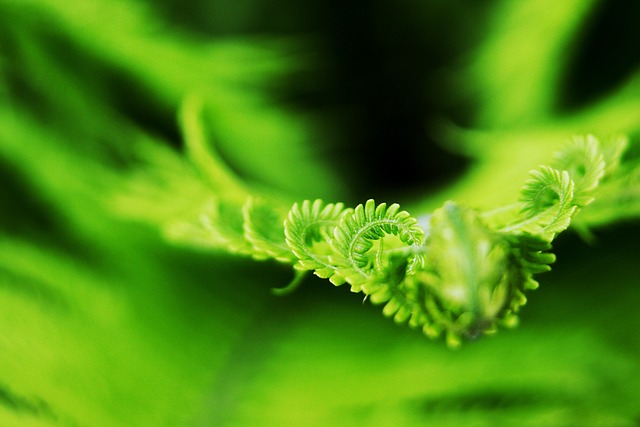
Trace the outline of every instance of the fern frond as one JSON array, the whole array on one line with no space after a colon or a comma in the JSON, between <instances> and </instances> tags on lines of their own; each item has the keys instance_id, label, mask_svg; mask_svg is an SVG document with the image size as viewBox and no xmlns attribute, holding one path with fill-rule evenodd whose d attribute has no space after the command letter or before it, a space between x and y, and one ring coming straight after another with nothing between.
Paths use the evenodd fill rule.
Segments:
<instances>
[{"instance_id":1,"label":"fern frond","mask_svg":"<svg viewBox=\"0 0 640 427\"><path fill-rule=\"evenodd\" d=\"M291 285L273 292L283 295L296 288L308 270L338 286L348 282L353 292L363 292L372 303L383 305L382 313L397 323L407 323L430 337L445 335L448 345L456 347L465 339L493 333L501 326L516 326L519 310L527 301L525 293L538 287L537 274L549 271L556 256L550 252L552 239L568 228L576 211L590 204L597 189L623 185L616 171L631 167L618 164L627 142L621 138L610 142L605 152L594 136L575 139L556 154L553 166L541 166L532 172L521 190L519 202L483 213L450 200L430 215L422 216L420 222L397 204L377 203L371 199L353 209L344 207L342 203L324 203L321 199L294 204L287 214L273 202L249 196L243 205L235 199L212 203L210 209L203 214L201 224L210 241L225 244L228 250L261 259L273 259L292 264L297 273ZM640 167L633 167L623 173L626 180L631 176L640 176ZM638 188L637 180L624 183L627 193ZM609 159L616 167L607 167Z\"/></svg>"},{"instance_id":2,"label":"fern frond","mask_svg":"<svg viewBox=\"0 0 640 427\"><path fill-rule=\"evenodd\" d=\"M567 171L571 179L574 183L574 193L572 203L579 207L583 207L591 203L594 199L593 192L605 174L605 159L598 140L592 135L585 136L576 136L571 143L567 145L557 153L551 166L557 170L562 170ZM616 150L610 154L617 155Z\"/></svg>"},{"instance_id":3,"label":"fern frond","mask_svg":"<svg viewBox=\"0 0 640 427\"><path fill-rule=\"evenodd\" d=\"M353 210L348 211L343 215L339 224L335 229L331 245L336 254L331 257L332 263L337 267L336 274L344 281L350 283L354 292L361 291L361 284L370 280L384 266L376 265L376 256L370 252L376 242L380 245L386 244L381 239L388 235L397 236L400 242L387 242L392 246L388 248L378 246L380 254L386 250L407 248L407 272L410 273L423 262L423 255L420 249L424 240L424 230L417 224L417 220L405 211L400 211L400 207L397 203L387 207L386 203L376 205L374 200L369 199L364 205L360 204Z\"/></svg>"},{"instance_id":4,"label":"fern frond","mask_svg":"<svg viewBox=\"0 0 640 427\"><path fill-rule=\"evenodd\" d=\"M519 271L518 288L521 292L537 289L540 285L533 277L533 275L545 272L551 270L550 264L554 263L556 258L553 253L548 252L551 248L551 243L538 236L526 234L521 234L506 236L511 245L513 259L520 267Z\"/></svg>"},{"instance_id":5,"label":"fern frond","mask_svg":"<svg viewBox=\"0 0 640 427\"><path fill-rule=\"evenodd\" d=\"M527 220L517 224L517 228L537 234L549 234L551 239L556 234L566 229L570 225L571 219L577 207L573 202L574 184L570 177L569 172L555 169L548 166L542 166L538 169L530 172L531 177L525 183L521 191L522 213ZM516 229L512 226L507 229Z\"/></svg>"},{"instance_id":6,"label":"fern frond","mask_svg":"<svg viewBox=\"0 0 640 427\"><path fill-rule=\"evenodd\" d=\"M391 254L385 267L378 272L374 280L370 280L362 284L362 291L367 294L370 300L374 304L385 304L382 311L386 317L392 317L397 324L405 323L408 319L411 323L419 323L416 318L419 314L419 308L417 302L417 283L411 279L413 275L407 275L407 257L401 254Z\"/></svg>"},{"instance_id":7,"label":"fern frond","mask_svg":"<svg viewBox=\"0 0 640 427\"><path fill-rule=\"evenodd\" d=\"M548 241L521 231L511 234L495 231L485 224L476 211L453 202L448 202L430 216L428 227L431 231L426 239L424 229L417 224L417 220L394 204L389 207L370 200L354 209L343 209L342 205L326 205L320 201L295 204L284 224L287 242L298 259L297 270L314 270L319 277L329 278L335 285L349 283L353 292L364 292L374 304L383 304L382 314L398 323L408 322L411 327L421 329L429 338L444 334L449 345L455 348L463 340L494 332L498 326L512 326L516 323L518 310L526 301L524 291L538 287L532 275L548 270L555 257L546 251L550 248Z\"/></svg>"},{"instance_id":8,"label":"fern frond","mask_svg":"<svg viewBox=\"0 0 640 427\"><path fill-rule=\"evenodd\" d=\"M287 244L298 259L293 268L301 270L314 270L316 275L322 278L328 278L336 285L342 284L340 277L334 277L337 267L330 262L329 257L334 251L331 247L332 233L345 209L342 203L326 204L321 200L315 200L313 203L306 199L301 205L297 203L293 205L284 224L284 232Z\"/></svg>"},{"instance_id":9,"label":"fern frond","mask_svg":"<svg viewBox=\"0 0 640 427\"><path fill-rule=\"evenodd\" d=\"M377 281L363 286L363 290L375 304L385 303L383 314L398 323L408 322L411 327L418 328L426 335L433 338L444 334L448 345L452 347L458 347L463 340L493 333L501 326L512 327L517 323L517 312L526 302L525 292L539 286L532 276L550 269L549 265L555 261L555 256L547 251L552 247L549 242L537 236L525 233L505 234L492 230L474 210L452 202L448 202L432 214L430 224L431 234L426 238L424 263L412 274L407 273L407 259L402 257L392 258L385 275L377 276Z\"/></svg>"}]
</instances>

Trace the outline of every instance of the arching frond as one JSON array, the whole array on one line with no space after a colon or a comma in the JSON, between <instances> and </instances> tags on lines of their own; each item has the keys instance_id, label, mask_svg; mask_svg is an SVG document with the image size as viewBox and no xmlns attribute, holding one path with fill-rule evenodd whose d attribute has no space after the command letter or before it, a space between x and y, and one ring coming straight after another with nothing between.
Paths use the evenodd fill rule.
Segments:
<instances>
[{"instance_id":1,"label":"arching frond","mask_svg":"<svg viewBox=\"0 0 640 427\"><path fill-rule=\"evenodd\" d=\"M313 203L306 199L302 204L294 203L284 224L284 232L287 244L298 259L293 268L301 270L314 270L316 275L322 278L331 278L333 283L337 285L342 283L338 277L334 278L337 268L330 262L329 257L333 252L331 245L332 233L344 211L343 203L331 204L326 204L321 200L315 200Z\"/></svg>"},{"instance_id":2,"label":"arching frond","mask_svg":"<svg viewBox=\"0 0 640 427\"><path fill-rule=\"evenodd\" d=\"M522 213L527 220L521 224L521 229L535 233L548 234L552 236L568 228L573 214L577 206L573 202L574 184L567 171L562 171L546 166L542 166L537 170L530 172L530 179L526 181L521 191Z\"/></svg>"},{"instance_id":3,"label":"arching frond","mask_svg":"<svg viewBox=\"0 0 640 427\"><path fill-rule=\"evenodd\" d=\"M517 325L519 309L527 302L525 293L538 287L537 274L549 271L556 256L551 252L551 243L557 235L568 228L576 212L590 204L600 188L618 188L619 204L629 200L630 206L639 206L637 195L640 167L620 163L627 140L615 139L602 146L594 136L576 138L557 153L551 166L539 166L521 188L519 202L484 213L451 200L422 219L421 223L397 204L377 203L371 199L352 209L341 204L307 200L293 205L287 214L281 206L271 201L249 196L244 203L234 200L213 201L202 213L200 222L185 229L204 242L258 259L272 259L292 264L298 273L291 285L273 292L284 295L297 287L308 270L338 286L348 282L353 292L363 292L372 303L383 305L382 313L397 323L407 323L430 337L445 336L447 344L455 348L464 340L493 333L500 327L511 327ZM624 180L618 176L625 167Z\"/></svg>"},{"instance_id":4,"label":"arching frond","mask_svg":"<svg viewBox=\"0 0 640 427\"><path fill-rule=\"evenodd\" d=\"M331 245L335 252L331 259L333 264L337 267L336 273L345 281L350 283L354 291L359 291L361 284L372 279L384 266L380 265L380 253L389 250L401 250L406 247L407 271L411 272L423 261L423 256L419 248L423 245L424 235L424 230L417 224L417 220L405 211L401 211L398 203L387 207L386 203L376 205L374 200L369 199L364 205L360 204L356 208L345 213L334 231ZM391 242L392 246L385 248L381 246L385 244L382 240L387 235L398 236L398 242ZM372 251L375 242L378 242L378 254Z\"/></svg>"},{"instance_id":5,"label":"arching frond","mask_svg":"<svg viewBox=\"0 0 640 427\"><path fill-rule=\"evenodd\" d=\"M585 136L576 136L571 143L567 144L563 149L556 153L555 158L551 166L557 170L563 171L567 171L571 179L574 183L574 193L572 203L579 207L584 207L593 201L593 191L598 185L605 173L605 159L597 139L592 135Z\"/></svg>"}]
</instances>

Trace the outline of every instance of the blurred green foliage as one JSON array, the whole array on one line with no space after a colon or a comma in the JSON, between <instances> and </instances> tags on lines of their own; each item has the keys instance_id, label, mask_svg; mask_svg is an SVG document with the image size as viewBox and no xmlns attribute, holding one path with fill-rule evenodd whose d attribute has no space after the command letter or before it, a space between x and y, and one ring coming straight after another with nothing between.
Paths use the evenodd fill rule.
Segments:
<instances>
[{"instance_id":1,"label":"blurred green foliage","mask_svg":"<svg viewBox=\"0 0 640 427\"><path fill-rule=\"evenodd\" d=\"M224 251L174 244L160 229L174 219L198 214L208 199L220 192L254 192L288 202L302 199L399 201L413 213L425 213L451 199L484 209L511 200L528 173L574 133L628 134L634 144L629 156L637 159L640 133L640 49L637 32L640 7L632 2L596 0L495 2L363 2L264 0L194 2L113 0L0 0L0 424L6 426L263 426L303 425L635 426L640 420L640 328L637 250L640 176L630 176L627 198L596 201L589 222L599 225L593 247L572 236L563 238L556 252L560 260L524 309L522 326L453 352L387 320L357 296L312 279L293 295L276 298L269 291L290 281L292 272L282 266L233 257ZM182 139L190 124L179 121L179 112L194 93L202 102L206 135L200 135L203 150L217 153L233 182L216 187L203 174L202 157L189 158Z\"/></svg>"}]
</instances>

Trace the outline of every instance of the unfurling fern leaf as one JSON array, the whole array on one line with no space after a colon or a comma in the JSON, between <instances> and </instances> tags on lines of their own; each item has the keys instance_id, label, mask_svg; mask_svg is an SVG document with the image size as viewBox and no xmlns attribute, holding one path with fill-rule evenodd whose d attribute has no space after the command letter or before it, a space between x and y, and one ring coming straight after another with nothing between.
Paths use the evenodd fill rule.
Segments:
<instances>
[{"instance_id":1,"label":"unfurling fern leaf","mask_svg":"<svg viewBox=\"0 0 640 427\"><path fill-rule=\"evenodd\" d=\"M316 275L330 279L336 286L348 282L354 292L359 292L363 284L372 280L377 273L384 271L381 254L408 248L409 252L406 256L412 260L407 264L410 271L421 259L416 250L422 243L424 233L415 220L405 211L400 211L397 204L391 205L388 209L386 204L375 205L374 201L370 200L354 209L345 209L342 204L324 204L320 199L313 202L305 201L301 205L295 204L285 222L285 233L289 246L299 260L295 267L299 269L314 270ZM386 236L397 236L396 240L382 239Z\"/></svg>"},{"instance_id":2,"label":"unfurling fern leaf","mask_svg":"<svg viewBox=\"0 0 640 427\"><path fill-rule=\"evenodd\" d=\"M300 205L294 204L284 224L284 232L287 244L298 259L294 267L299 270L315 270L315 274L322 278L328 278L336 285L344 283L339 276L334 276L337 269L330 261L329 257L333 252L331 245L333 230L337 225L341 215L344 211L343 203L331 204L325 204L322 200L317 200L312 203L307 200Z\"/></svg>"},{"instance_id":3,"label":"unfurling fern leaf","mask_svg":"<svg viewBox=\"0 0 640 427\"><path fill-rule=\"evenodd\" d=\"M396 205L376 204L372 199L354 209L343 209L343 205L325 205L320 201L295 204L285 223L287 242L298 261L295 268L314 271L318 276L328 278L336 285L350 283L353 292L364 292L374 304L384 304L383 313L398 323L407 322L432 337L444 334L449 345L458 346L464 338L473 338L494 332L499 327L516 325L518 311L526 302L525 292L539 287L535 275L549 270L556 257L550 252L552 240L569 226L576 211L592 202L594 191L607 172L606 158L620 158L620 143L606 157L595 137L575 138L557 154L552 166L543 166L533 171L521 190L520 203L499 210L501 219L485 215L455 202L448 202L429 216L429 220L422 224ZM484 222L483 217L492 217L492 223Z\"/></svg>"},{"instance_id":4,"label":"unfurling fern leaf","mask_svg":"<svg viewBox=\"0 0 640 427\"><path fill-rule=\"evenodd\" d=\"M521 193L521 200L523 204L522 212L527 220L519 224L520 229L536 234L548 235L551 240L556 234L565 230L570 225L571 219L577 207L573 202L574 183L566 170L560 171L547 166L541 166L540 169L531 172L531 178L526 181Z\"/></svg>"},{"instance_id":5,"label":"unfurling fern leaf","mask_svg":"<svg viewBox=\"0 0 640 427\"><path fill-rule=\"evenodd\" d=\"M574 137L573 141L557 153L551 166L557 170L562 170L567 171L574 184L573 204L581 208L586 206L593 201L593 192L605 174L605 162L603 153L600 148L598 140L593 135L588 135L585 137ZM616 155L616 150L612 154Z\"/></svg>"},{"instance_id":6,"label":"unfurling fern leaf","mask_svg":"<svg viewBox=\"0 0 640 427\"><path fill-rule=\"evenodd\" d=\"M336 275L351 285L354 292L360 292L362 284L376 280L375 276L383 273L388 266L384 265L383 255L393 252L404 251L407 262L406 268L408 273L413 272L417 265L422 264L423 257L421 250L424 238L424 230L417 225L417 220L405 211L401 211L398 203L387 207L386 203L376 205L374 200L369 200L363 205L359 205L353 210L348 211L343 215L339 224L334 230L331 245L335 253L330 259L337 268ZM384 239L385 236L397 236L396 240Z\"/></svg>"}]
</instances>

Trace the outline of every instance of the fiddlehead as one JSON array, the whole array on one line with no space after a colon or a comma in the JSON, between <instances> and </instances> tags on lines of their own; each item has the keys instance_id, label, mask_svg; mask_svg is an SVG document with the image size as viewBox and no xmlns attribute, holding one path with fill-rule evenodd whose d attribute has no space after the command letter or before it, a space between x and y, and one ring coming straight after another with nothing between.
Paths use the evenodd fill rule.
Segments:
<instances>
[{"instance_id":1,"label":"fiddlehead","mask_svg":"<svg viewBox=\"0 0 640 427\"><path fill-rule=\"evenodd\" d=\"M334 250L334 255L330 258L337 268L336 273L344 281L350 283L354 292L360 291L362 285L375 282L380 275L387 276L389 266L385 263L390 253L399 251L404 253L407 273L412 273L423 261L422 247L424 238L424 231L417 225L417 221L407 211L400 211L400 207L397 203L387 207L386 203L376 205L373 200L369 200L363 205L359 205L353 210L347 210L334 230L331 245ZM394 236L398 239L387 239L386 236Z\"/></svg>"},{"instance_id":2,"label":"fiddlehead","mask_svg":"<svg viewBox=\"0 0 640 427\"><path fill-rule=\"evenodd\" d=\"M526 231L537 234L550 234L549 238L552 239L554 235L568 228L577 206L574 202L574 183L567 171L560 171L547 166L541 166L540 169L531 172L531 178L526 181L521 191L522 213L524 220L508 227L502 231Z\"/></svg>"},{"instance_id":3,"label":"fiddlehead","mask_svg":"<svg viewBox=\"0 0 640 427\"><path fill-rule=\"evenodd\" d=\"M422 261L419 252L424 235L416 220L405 211L400 211L397 203L388 207L384 203L376 206L374 201L370 200L354 209L345 209L343 204L324 204L320 199L313 202L305 201L300 205L295 204L285 222L285 236L292 251L299 259L294 267L303 270L314 270L319 277L327 278L336 285L350 283L353 292L359 292L364 284L376 281L376 276L386 274L386 269L383 265L383 253L387 255L393 251L409 251L406 257L410 260L406 266L409 271ZM385 236L396 236L397 239L385 239Z\"/></svg>"},{"instance_id":4,"label":"fiddlehead","mask_svg":"<svg viewBox=\"0 0 640 427\"><path fill-rule=\"evenodd\" d=\"M340 276L336 276L337 267L332 264L329 257L333 252L331 245L333 229L337 226L340 217L344 210L344 205L340 203L334 204L326 204L320 200L312 202L306 200L300 205L295 203L284 223L284 234L288 245L298 259L293 268L300 270L314 270L316 275L322 278L328 278L336 285L344 283Z\"/></svg>"},{"instance_id":5,"label":"fiddlehead","mask_svg":"<svg viewBox=\"0 0 640 427\"><path fill-rule=\"evenodd\" d=\"M573 199L573 203L579 207L584 207L590 204L594 200L593 193L600 181L604 177L606 166L605 157L598 141L592 134L585 137L576 137L561 150L557 152L551 166L557 170L563 170L567 172L575 185ZM618 147L614 146L611 152L612 156L619 157L622 146Z\"/></svg>"}]
</instances>

